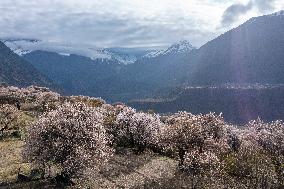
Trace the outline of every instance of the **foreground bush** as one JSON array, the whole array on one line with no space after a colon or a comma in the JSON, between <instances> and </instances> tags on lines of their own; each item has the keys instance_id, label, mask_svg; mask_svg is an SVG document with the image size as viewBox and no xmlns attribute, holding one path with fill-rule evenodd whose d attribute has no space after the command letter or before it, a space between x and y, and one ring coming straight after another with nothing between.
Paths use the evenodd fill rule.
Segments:
<instances>
[{"instance_id":1,"label":"foreground bush","mask_svg":"<svg viewBox=\"0 0 284 189\"><path fill-rule=\"evenodd\" d=\"M278 183L283 187L284 187L284 123L281 121L277 121L269 123L264 123L263 121L259 120L255 120L247 124L246 129L243 135L243 137L247 140L251 141L259 146L263 151L270 156L270 160L275 169L277 176Z\"/></svg>"},{"instance_id":2,"label":"foreground bush","mask_svg":"<svg viewBox=\"0 0 284 189\"><path fill-rule=\"evenodd\" d=\"M0 131L2 132L9 129L13 129L13 127L17 127L15 123L17 122L17 118L19 117L20 113L17 108L11 105L0 105Z\"/></svg>"},{"instance_id":3,"label":"foreground bush","mask_svg":"<svg viewBox=\"0 0 284 189\"><path fill-rule=\"evenodd\" d=\"M165 148L169 148L173 151L177 152L179 157L180 165L183 166L186 154L191 152L189 151L195 151L201 153L208 151L215 151L215 153L219 153L226 152L230 147L227 142L226 133L226 125L222 117L213 114L201 115L193 115L189 113L185 112L181 112L168 117L165 122L167 126L162 132L162 141Z\"/></svg>"},{"instance_id":4,"label":"foreground bush","mask_svg":"<svg viewBox=\"0 0 284 189\"><path fill-rule=\"evenodd\" d=\"M224 122L223 118L212 113L204 115L195 115L185 112L179 112L179 113L169 116L165 119L166 127L162 130L161 137L162 135L161 144L166 151L171 151L178 160L179 162L179 168L184 172L188 174L192 184L192 188L210 188L216 186L216 182L221 182L222 178L224 174L223 163L224 158L230 153L239 148L238 140L234 138L233 132L231 131L229 126Z\"/></svg>"},{"instance_id":5,"label":"foreground bush","mask_svg":"<svg viewBox=\"0 0 284 189\"><path fill-rule=\"evenodd\" d=\"M274 165L270 155L266 153L263 149L257 145L248 141L243 141L241 146L238 152L229 154L224 161L224 165L225 171L230 179L237 181L235 184L239 188L266 188L264 189L273 188L277 188L277 173ZM229 186L233 184L227 181L226 181Z\"/></svg>"},{"instance_id":6,"label":"foreground bush","mask_svg":"<svg viewBox=\"0 0 284 189\"><path fill-rule=\"evenodd\" d=\"M55 109L56 106L60 96L59 94L51 91L47 88L42 87L30 86L31 87L21 89L16 87L0 87L0 104L8 104L17 106L17 108L23 110L28 111L32 111L38 113L40 113L48 111L51 109Z\"/></svg>"},{"instance_id":7,"label":"foreground bush","mask_svg":"<svg viewBox=\"0 0 284 189\"><path fill-rule=\"evenodd\" d=\"M153 149L157 148L159 144L160 130L165 126L160 120L159 116L155 114L144 113L142 112L137 112L133 109L128 107L122 107L118 106L117 109L118 113L115 120L114 125L114 129L116 134L114 134L117 142L125 144L125 140L128 146L136 147L139 153L143 152L147 147Z\"/></svg>"},{"instance_id":8,"label":"foreground bush","mask_svg":"<svg viewBox=\"0 0 284 189\"><path fill-rule=\"evenodd\" d=\"M29 125L34 121L34 117L22 111L18 110L15 106L7 104L3 105L0 105L0 139L2 138L6 138L13 137L20 138L24 135L25 131L25 128Z\"/></svg>"},{"instance_id":9,"label":"foreground bush","mask_svg":"<svg viewBox=\"0 0 284 189\"><path fill-rule=\"evenodd\" d=\"M90 173L98 168L98 166L108 159L112 153L112 149L106 144L109 144L111 139L107 134L103 124L103 115L95 108L88 107L82 103L73 104L65 103L58 109L45 114L35 123L28 130L24 152L24 157L36 166L41 168L54 167L60 170L62 175L66 178L76 178L85 176L90 178L92 174L86 175L86 173Z\"/></svg>"}]
</instances>

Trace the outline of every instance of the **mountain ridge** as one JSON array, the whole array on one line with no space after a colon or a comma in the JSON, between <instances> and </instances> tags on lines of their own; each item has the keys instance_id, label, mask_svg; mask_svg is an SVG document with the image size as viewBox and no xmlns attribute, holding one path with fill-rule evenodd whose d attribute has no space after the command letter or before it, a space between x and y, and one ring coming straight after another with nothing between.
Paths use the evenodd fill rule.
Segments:
<instances>
[{"instance_id":1,"label":"mountain ridge","mask_svg":"<svg viewBox=\"0 0 284 189\"><path fill-rule=\"evenodd\" d=\"M82 45L57 42L49 42L36 39L14 38L5 38L0 40L0 41L4 42L7 46L17 54L21 56L25 55L34 51L40 50L41 51L54 52L59 54L69 56L67 55L73 54L90 58L94 60L99 59L104 59L105 62L109 60L112 61L116 61L122 64L129 64L133 63L146 54L157 50L153 47L149 48L145 47L146 48L124 48L120 47L106 48L100 48L92 45L80 44Z\"/></svg>"},{"instance_id":2,"label":"mountain ridge","mask_svg":"<svg viewBox=\"0 0 284 189\"><path fill-rule=\"evenodd\" d=\"M37 85L41 86L52 87L53 85L51 80L44 75L42 74L36 69L28 62L20 57L8 48L4 43L0 42L0 83L6 83L4 84L19 86L23 87L31 85Z\"/></svg>"},{"instance_id":3,"label":"mountain ridge","mask_svg":"<svg viewBox=\"0 0 284 189\"><path fill-rule=\"evenodd\" d=\"M188 53L194 49L196 49L195 47L191 45L189 41L185 40L182 40L178 42L163 50L158 51L154 52L151 52L143 56L142 58L154 58L160 56L165 56L169 55L176 54Z\"/></svg>"}]
</instances>

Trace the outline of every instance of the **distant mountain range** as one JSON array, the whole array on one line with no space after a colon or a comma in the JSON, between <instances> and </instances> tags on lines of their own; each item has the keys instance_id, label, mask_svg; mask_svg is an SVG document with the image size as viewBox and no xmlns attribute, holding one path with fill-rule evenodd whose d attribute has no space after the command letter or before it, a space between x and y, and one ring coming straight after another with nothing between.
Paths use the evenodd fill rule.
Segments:
<instances>
[{"instance_id":1,"label":"distant mountain range","mask_svg":"<svg viewBox=\"0 0 284 189\"><path fill-rule=\"evenodd\" d=\"M105 94L110 93L112 84L108 82L109 78L114 78L120 71L126 65L118 63L116 60L96 59L94 60L90 58L82 56L72 54L68 56L58 54L58 53L43 51L35 51L23 55L23 58L28 61L43 74L47 75L50 78L62 89L65 94L72 95L78 95L82 94L92 96L101 96L106 97Z\"/></svg>"},{"instance_id":2,"label":"distant mountain range","mask_svg":"<svg viewBox=\"0 0 284 189\"><path fill-rule=\"evenodd\" d=\"M182 41L164 50L159 50L159 54L151 57L145 55L145 51L143 51L139 48L110 48L100 51L106 54L112 54L112 58L108 59L104 58L92 58L74 54L66 55L61 53L44 51L37 50L22 54L22 57L28 61L42 73L53 79L54 83L61 87L66 94L81 94L93 96L99 96L111 101L126 101L135 97L144 97L148 95L151 89L153 89L154 83L151 78L158 73L159 74L166 70L166 67L168 67L175 62L175 60L190 52L194 48L188 43L190 42ZM130 64L126 64L120 63L132 57L135 62ZM140 57L136 61L135 57Z\"/></svg>"},{"instance_id":3,"label":"distant mountain range","mask_svg":"<svg viewBox=\"0 0 284 189\"><path fill-rule=\"evenodd\" d=\"M121 64L129 64L133 63L145 55L149 53L154 53L160 51L164 47L148 47L126 48L117 47L113 48L99 48L92 45L81 44L77 44L56 42L48 42L36 39L7 38L0 40L17 54L21 56L28 54L35 51L44 51L56 53L61 55L68 56L71 54L87 57L97 61L97 59L101 60L102 58L104 62L111 61L115 61Z\"/></svg>"}]
</instances>

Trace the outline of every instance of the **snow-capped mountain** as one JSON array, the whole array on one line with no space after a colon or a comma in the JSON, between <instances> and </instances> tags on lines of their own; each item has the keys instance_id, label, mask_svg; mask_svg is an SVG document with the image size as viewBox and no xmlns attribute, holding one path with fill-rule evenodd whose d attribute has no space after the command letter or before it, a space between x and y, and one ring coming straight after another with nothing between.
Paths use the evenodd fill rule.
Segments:
<instances>
[{"instance_id":1,"label":"snow-capped mountain","mask_svg":"<svg viewBox=\"0 0 284 189\"><path fill-rule=\"evenodd\" d=\"M48 42L40 40L34 39L27 39L10 38L6 39L2 39L0 40L6 44L12 51L21 56L38 50L42 51L53 52L63 56L70 56L70 54L73 54L90 58L94 60L101 59L106 62L109 60L115 61L121 64L132 64L138 60L146 58L146 59L153 58L160 56L171 55L176 55L189 52L194 48L189 42L184 40L172 45L168 48L162 47L148 47L126 48L117 47L113 48L101 48L90 45L83 44L79 44L56 42Z\"/></svg>"},{"instance_id":2,"label":"snow-capped mountain","mask_svg":"<svg viewBox=\"0 0 284 189\"><path fill-rule=\"evenodd\" d=\"M112 57L106 54L101 52L98 48L88 45L81 44L77 44L54 42L48 42L40 40L32 39L2 39L1 41L5 43L6 47L7 46L17 54L21 56L37 50L52 52L67 56L67 55L74 54L92 58L92 59L105 58L107 59Z\"/></svg>"},{"instance_id":3,"label":"snow-capped mountain","mask_svg":"<svg viewBox=\"0 0 284 189\"><path fill-rule=\"evenodd\" d=\"M94 60L101 59L107 62L107 60L115 60L119 63L124 64L130 64L135 62L135 61L148 53L155 51L151 48L101 48L95 47L91 45L81 44L64 43L56 42L48 42L40 40L34 39L14 39L9 38L0 40L5 43L5 45L9 47L12 51L21 56L32 52L38 50L42 51L53 52L63 56L68 56L72 54L78 55L90 58Z\"/></svg>"},{"instance_id":4,"label":"snow-capped mountain","mask_svg":"<svg viewBox=\"0 0 284 189\"><path fill-rule=\"evenodd\" d=\"M154 50L152 47L146 48L141 47L133 48L125 48L117 47L115 48L109 48L101 49L101 52L110 56L111 58L116 60L124 64L130 64L135 62L139 59L145 55L149 53L155 52L157 51L155 46ZM157 48L159 48L158 46Z\"/></svg>"},{"instance_id":5,"label":"snow-capped mountain","mask_svg":"<svg viewBox=\"0 0 284 189\"><path fill-rule=\"evenodd\" d=\"M153 51L149 53L142 57L145 58L154 58L159 56L176 55L186 53L188 53L194 49L196 48L189 44L191 43L185 40L182 40L177 43L173 44L173 45L166 49L157 51Z\"/></svg>"}]
</instances>

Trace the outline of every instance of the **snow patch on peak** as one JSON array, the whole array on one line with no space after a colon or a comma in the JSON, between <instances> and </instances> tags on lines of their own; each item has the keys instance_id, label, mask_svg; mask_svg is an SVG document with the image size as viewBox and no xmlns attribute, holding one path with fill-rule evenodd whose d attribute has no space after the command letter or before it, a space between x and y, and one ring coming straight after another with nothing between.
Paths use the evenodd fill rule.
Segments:
<instances>
[{"instance_id":1,"label":"snow patch on peak","mask_svg":"<svg viewBox=\"0 0 284 189\"><path fill-rule=\"evenodd\" d=\"M152 58L162 55L165 50L156 50L158 51L153 51L143 56L142 58Z\"/></svg>"},{"instance_id":2,"label":"snow patch on peak","mask_svg":"<svg viewBox=\"0 0 284 189\"><path fill-rule=\"evenodd\" d=\"M70 54L68 53L58 53L59 55L66 56L70 56Z\"/></svg>"},{"instance_id":3,"label":"snow patch on peak","mask_svg":"<svg viewBox=\"0 0 284 189\"><path fill-rule=\"evenodd\" d=\"M195 48L188 42L189 41L184 40L179 42L175 44L174 44L164 52L168 53L166 52L182 53L189 52Z\"/></svg>"},{"instance_id":4,"label":"snow patch on peak","mask_svg":"<svg viewBox=\"0 0 284 189\"><path fill-rule=\"evenodd\" d=\"M121 49L118 50L112 49L105 48L107 49L101 49L100 51L105 54L111 59L115 59L116 60L120 63L125 64L125 65L134 63L137 59L138 58L134 55L128 52L122 52L124 51L120 52L119 50Z\"/></svg>"},{"instance_id":5,"label":"snow patch on peak","mask_svg":"<svg viewBox=\"0 0 284 189\"><path fill-rule=\"evenodd\" d=\"M6 46L10 48L12 51L20 56L22 56L26 54L31 52L33 50L31 50L27 48L22 48L22 43L24 43L27 41L25 40L16 40L12 39L14 40L2 40Z\"/></svg>"},{"instance_id":6,"label":"snow patch on peak","mask_svg":"<svg viewBox=\"0 0 284 189\"><path fill-rule=\"evenodd\" d=\"M20 56L22 56L31 52L33 52L28 50L23 50L19 48L16 49L11 49L12 51Z\"/></svg>"},{"instance_id":7,"label":"snow patch on peak","mask_svg":"<svg viewBox=\"0 0 284 189\"><path fill-rule=\"evenodd\" d=\"M152 58L160 56L170 55L174 55L179 54L188 53L194 49L195 49L187 40L183 40L174 44L168 48L163 50L155 51L149 53L142 57L145 58Z\"/></svg>"},{"instance_id":8,"label":"snow patch on peak","mask_svg":"<svg viewBox=\"0 0 284 189\"><path fill-rule=\"evenodd\" d=\"M117 47L101 49L103 50L101 51L108 55L112 58L110 59L114 59L123 64L130 64L134 63L138 60L139 60L144 56L149 53L156 52L160 47L156 46L158 47L128 47L130 48L124 47Z\"/></svg>"}]
</instances>

